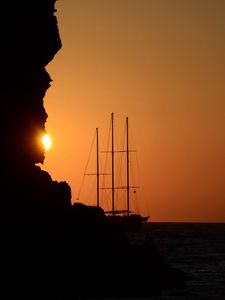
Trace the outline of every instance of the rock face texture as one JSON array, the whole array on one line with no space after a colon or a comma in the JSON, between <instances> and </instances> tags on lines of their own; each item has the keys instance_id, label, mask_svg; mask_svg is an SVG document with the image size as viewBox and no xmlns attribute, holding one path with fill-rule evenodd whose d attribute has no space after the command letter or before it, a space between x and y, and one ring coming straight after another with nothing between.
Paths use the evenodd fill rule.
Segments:
<instances>
[{"instance_id":1,"label":"rock face texture","mask_svg":"<svg viewBox=\"0 0 225 300\"><path fill-rule=\"evenodd\" d=\"M9 160L15 167L19 162L25 165L30 165L36 163L43 162L44 156L44 150L41 145L39 135L45 131L45 123L47 119L47 114L44 108L43 99L46 91L50 85L51 79L44 67L50 62L61 47L61 41L59 35L56 18L54 15L54 1L46 0L34 0L32 1L4 1L2 12L5 18L1 19L1 28L3 28L1 35L1 70L2 74L1 103L1 125L4 136L4 141L1 150L7 165Z\"/></svg>"},{"instance_id":2,"label":"rock face texture","mask_svg":"<svg viewBox=\"0 0 225 300\"><path fill-rule=\"evenodd\" d=\"M55 15L55 0L26 0L8 1L1 2L1 17L0 21L1 37L0 55L1 59L0 117L1 137L0 155L1 159L0 178L1 199L0 206L0 232L2 245L0 250L1 264L0 274L2 279L0 297L4 299L26 298L33 299L73 299L77 296L134 296L160 294L165 286L184 286L186 274L165 264L158 251L148 245L132 246L121 229L110 222L100 208L88 207L82 204L72 205L70 186L65 182L53 181L49 174L35 164L44 162L44 149L40 140L45 131L45 124L48 116L44 107L44 96L50 85L51 79L45 68L61 48L61 43Z\"/></svg>"},{"instance_id":3,"label":"rock face texture","mask_svg":"<svg viewBox=\"0 0 225 300\"><path fill-rule=\"evenodd\" d=\"M47 90L50 86L51 79L45 68L61 47L61 43L55 14L55 0L36 0L26 1L4 1L1 5L2 16L1 21L1 46L0 50L1 58L1 108L0 112L1 140L0 156L1 160L1 191L3 195L2 206L14 213L27 214L31 217L35 215L47 214L54 210L69 206L71 197L70 188L66 183L53 182L49 175L34 164L44 162L44 150L41 139L45 132L45 124L48 116L44 107L44 97Z\"/></svg>"}]
</instances>

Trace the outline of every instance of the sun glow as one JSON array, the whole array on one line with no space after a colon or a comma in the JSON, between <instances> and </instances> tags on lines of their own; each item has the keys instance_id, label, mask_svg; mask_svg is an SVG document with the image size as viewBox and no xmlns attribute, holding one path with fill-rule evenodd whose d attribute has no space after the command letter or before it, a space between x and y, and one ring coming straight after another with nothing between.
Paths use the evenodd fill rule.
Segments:
<instances>
[{"instance_id":1,"label":"sun glow","mask_svg":"<svg viewBox=\"0 0 225 300\"><path fill-rule=\"evenodd\" d=\"M45 151L47 151L51 148L52 144L52 142L50 136L47 134L45 134L42 138L42 144L44 145Z\"/></svg>"}]
</instances>

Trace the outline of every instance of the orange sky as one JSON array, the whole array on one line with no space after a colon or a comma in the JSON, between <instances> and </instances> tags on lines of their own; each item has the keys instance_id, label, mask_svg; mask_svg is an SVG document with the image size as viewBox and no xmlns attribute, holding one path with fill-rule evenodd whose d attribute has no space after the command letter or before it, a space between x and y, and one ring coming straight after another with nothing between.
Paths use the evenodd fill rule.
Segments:
<instances>
[{"instance_id":1,"label":"orange sky","mask_svg":"<svg viewBox=\"0 0 225 300\"><path fill-rule=\"evenodd\" d=\"M48 113L47 129L53 138L53 147L47 154L43 168L49 172L54 180L65 180L71 185L74 202L80 187L95 128L101 125L106 118L109 122L111 112L124 117L128 116L131 124L140 170L138 181L140 188L137 192L140 212L151 216L151 221L225 221L225 1L221 0L104 0L60 0L56 3L58 23L63 47L47 67L53 81L45 97L45 106ZM86 199L79 199L85 203Z\"/></svg>"}]
</instances>

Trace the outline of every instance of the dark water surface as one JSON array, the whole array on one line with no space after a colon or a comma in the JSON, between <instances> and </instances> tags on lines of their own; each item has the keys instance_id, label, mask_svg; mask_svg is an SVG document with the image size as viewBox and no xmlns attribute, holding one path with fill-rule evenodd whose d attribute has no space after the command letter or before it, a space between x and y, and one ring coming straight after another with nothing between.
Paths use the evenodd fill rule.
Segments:
<instances>
[{"instance_id":1,"label":"dark water surface","mask_svg":"<svg viewBox=\"0 0 225 300\"><path fill-rule=\"evenodd\" d=\"M156 246L165 258L166 262L183 270L188 274L187 288L186 292L182 291L165 291L164 296L158 298L167 299L225 299L225 223L148 223L144 226L143 230Z\"/></svg>"}]
</instances>

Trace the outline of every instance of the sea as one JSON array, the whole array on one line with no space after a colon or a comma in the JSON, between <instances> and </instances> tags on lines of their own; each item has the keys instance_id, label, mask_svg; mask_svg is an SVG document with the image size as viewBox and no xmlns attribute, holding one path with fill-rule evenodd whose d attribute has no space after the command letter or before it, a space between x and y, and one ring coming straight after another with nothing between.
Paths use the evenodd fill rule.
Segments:
<instances>
[{"instance_id":1,"label":"sea","mask_svg":"<svg viewBox=\"0 0 225 300\"><path fill-rule=\"evenodd\" d=\"M181 290L165 290L161 296L156 299L188 299L193 300L197 299L212 300L225 300L225 223L153 223L149 222L144 225L142 231L139 235L139 238L137 234L135 239L146 238L155 245L163 256L165 261L171 265L179 268L186 272L188 276L187 285L185 289ZM130 239L134 241L135 237L131 235Z\"/></svg>"},{"instance_id":2,"label":"sea","mask_svg":"<svg viewBox=\"0 0 225 300\"><path fill-rule=\"evenodd\" d=\"M141 232L129 233L127 235L131 243L142 243L147 241L153 244L164 257L164 260L171 265L179 268L186 272L188 276L186 287L183 289L172 289L164 290L160 296L151 296L142 298L132 297L126 298L126 300L145 300L149 299L156 300L188 300L225 300L225 223L149 223L144 224ZM112 300L122 300L122 298L109 298Z\"/></svg>"}]
</instances>

